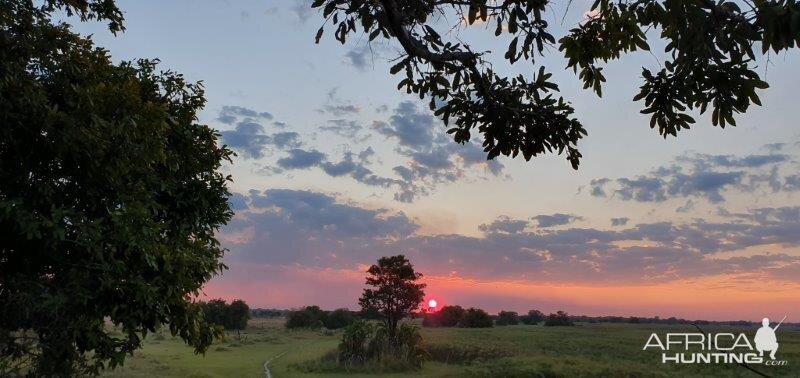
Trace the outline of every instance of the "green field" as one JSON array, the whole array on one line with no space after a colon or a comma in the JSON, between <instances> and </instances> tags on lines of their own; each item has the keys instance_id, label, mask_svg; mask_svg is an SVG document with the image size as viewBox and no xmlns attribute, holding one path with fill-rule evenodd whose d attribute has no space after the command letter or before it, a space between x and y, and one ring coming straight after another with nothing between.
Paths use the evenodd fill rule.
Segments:
<instances>
[{"instance_id":1,"label":"green field","mask_svg":"<svg viewBox=\"0 0 800 378\"><path fill-rule=\"evenodd\" d=\"M575 327L511 326L480 329L442 328L423 328L422 332L427 345L456 347L488 356L486 360L468 363L427 361L420 372L380 376L405 376L460 377L464 376L569 377L577 376L596 377L752 377L756 375L736 365L711 364L707 365L662 365L658 351L641 351L651 332L695 332L694 327L638 324L579 324ZM289 331L283 328L283 319L253 319L239 339L234 333L212 346L205 356L195 354L177 338L158 334L148 336L144 348L126 360L125 366L106 375L133 377L264 377L263 362L282 353L287 353L270 364L273 377L323 377L331 374L306 373L297 367L304 362L317 359L337 345L340 333L333 331ZM759 366L755 368L772 376L785 377L800 377L800 330L783 327L778 332L780 347L778 358L789 362L786 366ZM720 332L724 329L708 326L705 331ZM755 328L745 330L751 337ZM744 331L725 327L725 331ZM373 373L359 376L378 376Z\"/></svg>"}]
</instances>

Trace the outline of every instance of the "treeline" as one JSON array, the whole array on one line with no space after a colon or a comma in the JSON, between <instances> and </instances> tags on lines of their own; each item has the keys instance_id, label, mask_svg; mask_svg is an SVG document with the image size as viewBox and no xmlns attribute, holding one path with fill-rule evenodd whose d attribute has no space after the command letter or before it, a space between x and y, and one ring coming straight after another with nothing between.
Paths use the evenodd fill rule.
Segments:
<instances>
[{"instance_id":1,"label":"treeline","mask_svg":"<svg viewBox=\"0 0 800 378\"><path fill-rule=\"evenodd\" d=\"M236 330L237 332L245 329L251 314L249 306L242 300L235 300L229 303L222 299L214 299L207 302L197 302L203 311L206 320L211 323L222 327L228 330Z\"/></svg>"},{"instance_id":2,"label":"treeline","mask_svg":"<svg viewBox=\"0 0 800 378\"><path fill-rule=\"evenodd\" d=\"M314 329L317 328L338 329L343 328L353 323L361 317L358 313L345 308L341 308L331 311L322 310L319 306L314 305L312 306L307 306L303 308L289 311L286 318L286 329L310 328Z\"/></svg>"},{"instance_id":3,"label":"treeline","mask_svg":"<svg viewBox=\"0 0 800 378\"><path fill-rule=\"evenodd\" d=\"M423 326L430 327L451 327L474 328L482 328L491 327L495 325L500 326L514 325L521 324L534 325L544 322L544 326L572 326L574 323L566 312L561 311L545 316L540 310L531 310L525 315L520 316L516 311L501 311L495 316L491 316L484 310L477 308L464 309L460 306L456 305L442 307L439 311L428 313L423 313Z\"/></svg>"}]
</instances>

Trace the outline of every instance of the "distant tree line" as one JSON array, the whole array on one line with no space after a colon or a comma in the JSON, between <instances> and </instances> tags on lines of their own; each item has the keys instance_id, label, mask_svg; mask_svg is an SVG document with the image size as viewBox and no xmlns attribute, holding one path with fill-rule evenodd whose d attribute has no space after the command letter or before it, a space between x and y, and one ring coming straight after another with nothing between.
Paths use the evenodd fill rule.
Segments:
<instances>
[{"instance_id":1,"label":"distant tree line","mask_svg":"<svg viewBox=\"0 0 800 378\"><path fill-rule=\"evenodd\" d=\"M214 299L207 302L197 302L202 310L205 318L207 322L220 326L227 330L236 330L237 332L245 329L251 316L250 307L242 300L235 300L229 303L222 299Z\"/></svg>"},{"instance_id":2,"label":"distant tree line","mask_svg":"<svg viewBox=\"0 0 800 378\"><path fill-rule=\"evenodd\" d=\"M500 311L496 316L492 316L482 309L476 308L463 309L461 306L455 305L443 306L439 311L423 314L423 326L430 327L449 327L478 328L491 327L495 325L500 326L515 325L519 324L534 325L544 322L546 326L572 325L570 318L566 313L562 311L546 316L539 310L531 310L525 315L520 316L516 311Z\"/></svg>"},{"instance_id":3,"label":"distant tree line","mask_svg":"<svg viewBox=\"0 0 800 378\"><path fill-rule=\"evenodd\" d=\"M353 323L359 318L358 314L345 308L341 308L331 311L322 310L319 306L314 305L312 306L307 306L303 308L289 311L287 315L287 319L285 325L287 329L311 328L315 329L323 327L329 329L339 329L347 326Z\"/></svg>"}]
</instances>

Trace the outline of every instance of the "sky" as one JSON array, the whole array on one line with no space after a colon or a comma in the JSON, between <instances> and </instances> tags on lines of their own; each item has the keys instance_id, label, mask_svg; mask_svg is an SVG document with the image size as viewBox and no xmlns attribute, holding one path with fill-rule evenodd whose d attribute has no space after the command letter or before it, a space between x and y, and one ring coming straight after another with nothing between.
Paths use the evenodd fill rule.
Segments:
<instances>
[{"instance_id":1,"label":"sky","mask_svg":"<svg viewBox=\"0 0 800 378\"><path fill-rule=\"evenodd\" d=\"M477 139L460 146L448 138L445 127L418 98L396 90L397 78L387 72L401 50L392 42L367 42L365 36L356 36L342 46L328 34L316 45L313 38L324 19L304 1L118 1L126 16L126 32L114 36L100 23L74 23L75 30L109 50L114 61L159 57L162 68L178 71L191 81L203 81L208 103L199 121L220 131L220 141L238 153L233 163L222 168L233 177L231 204L236 216L217 235L228 252L224 260L230 268L203 287L206 297L243 298L253 307L289 308L312 304L355 309L367 267L381 256L404 253L424 276L427 296L441 303L522 312L534 309L592 315L651 316L720 319L800 318L800 136L795 118L800 58L797 53L773 55L760 59L758 71L772 86L759 94L764 105L737 117L737 127L712 127L709 114L695 116L698 124L674 138L661 138L632 98L639 90L642 66L657 70L664 58L657 53L637 52L604 66L607 79L602 98L584 89L555 47L539 58L510 66L501 59L509 40L495 37L485 25L465 26L455 16L435 21L445 37L469 42L477 51L492 51L490 60L500 73L531 75L545 64L590 135L578 144L583 157L579 170L572 170L564 156L550 155L526 161L500 157L487 162ZM556 36L579 23L590 2L574 1L569 9L553 7L551 24ZM664 47L653 40L653 52Z\"/></svg>"}]
</instances>

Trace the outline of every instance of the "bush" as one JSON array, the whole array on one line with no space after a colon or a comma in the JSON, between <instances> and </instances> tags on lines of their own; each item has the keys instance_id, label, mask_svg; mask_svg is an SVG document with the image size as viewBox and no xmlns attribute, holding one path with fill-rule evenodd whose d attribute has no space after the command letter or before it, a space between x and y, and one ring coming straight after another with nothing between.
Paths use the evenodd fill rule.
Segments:
<instances>
[{"instance_id":1,"label":"bush","mask_svg":"<svg viewBox=\"0 0 800 378\"><path fill-rule=\"evenodd\" d=\"M535 325L545 320L545 315L541 311L537 310L530 310L527 315L520 317L520 319L524 324L531 325Z\"/></svg>"},{"instance_id":2,"label":"bush","mask_svg":"<svg viewBox=\"0 0 800 378\"><path fill-rule=\"evenodd\" d=\"M437 312L426 314L423 320L423 326L432 327L455 327L461 322L465 314L465 310L460 306L444 306Z\"/></svg>"},{"instance_id":3,"label":"bush","mask_svg":"<svg viewBox=\"0 0 800 378\"><path fill-rule=\"evenodd\" d=\"M400 324L395 338L391 339L385 325L358 320L345 328L337 350L329 352L320 359L295 365L293 367L306 372L369 372L374 373L419 370L427 357L427 353L423 347L422 338L417 328L406 324Z\"/></svg>"},{"instance_id":4,"label":"bush","mask_svg":"<svg viewBox=\"0 0 800 378\"><path fill-rule=\"evenodd\" d=\"M346 327L353 323L356 319L355 314L349 310L344 308L340 308L330 312L326 315L323 321L324 326L328 329L337 329Z\"/></svg>"},{"instance_id":5,"label":"bush","mask_svg":"<svg viewBox=\"0 0 800 378\"><path fill-rule=\"evenodd\" d=\"M514 325L519 324L518 313L513 311L500 311L494 323L499 326Z\"/></svg>"},{"instance_id":6,"label":"bush","mask_svg":"<svg viewBox=\"0 0 800 378\"><path fill-rule=\"evenodd\" d=\"M548 316L544 324L546 326L574 326L574 323L570 319L567 313L563 311L557 311L557 313L548 315Z\"/></svg>"},{"instance_id":7,"label":"bush","mask_svg":"<svg viewBox=\"0 0 800 378\"><path fill-rule=\"evenodd\" d=\"M471 328L485 328L493 326L493 322L491 318L487 312L481 309L475 308L470 308L466 310L464 317L459 324L460 327Z\"/></svg>"},{"instance_id":8,"label":"bush","mask_svg":"<svg viewBox=\"0 0 800 378\"><path fill-rule=\"evenodd\" d=\"M324 319L324 312L317 306L308 306L302 309L290 311L287 317L287 320L285 325L287 329L310 328L316 329L317 328L322 328Z\"/></svg>"}]
</instances>

